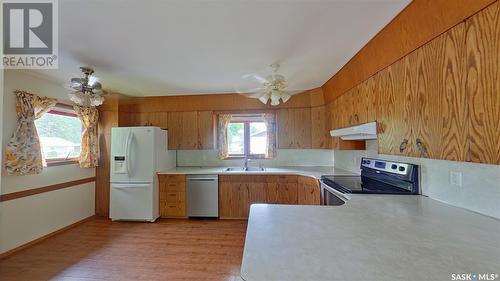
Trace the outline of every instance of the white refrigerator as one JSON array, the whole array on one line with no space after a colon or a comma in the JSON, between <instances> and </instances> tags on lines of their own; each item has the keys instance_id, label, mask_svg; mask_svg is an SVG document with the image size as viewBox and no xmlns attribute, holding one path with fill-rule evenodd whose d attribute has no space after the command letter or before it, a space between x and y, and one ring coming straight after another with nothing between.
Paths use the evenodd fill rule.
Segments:
<instances>
[{"instance_id":1,"label":"white refrigerator","mask_svg":"<svg viewBox=\"0 0 500 281\"><path fill-rule=\"evenodd\" d=\"M153 223L159 216L159 190L157 172L176 167L176 150L167 150L167 142L168 132L157 127L112 127L111 149L110 192L110 217L113 221L118 220L148 221Z\"/></svg>"}]
</instances>

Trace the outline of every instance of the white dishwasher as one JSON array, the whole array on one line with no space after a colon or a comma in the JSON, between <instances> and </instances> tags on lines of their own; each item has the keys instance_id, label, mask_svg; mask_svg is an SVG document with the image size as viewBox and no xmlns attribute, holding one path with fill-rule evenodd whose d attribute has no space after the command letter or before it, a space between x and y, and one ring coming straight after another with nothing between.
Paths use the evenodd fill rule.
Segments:
<instances>
[{"instance_id":1,"label":"white dishwasher","mask_svg":"<svg viewBox=\"0 0 500 281\"><path fill-rule=\"evenodd\" d=\"M218 217L218 175L187 175L187 215L190 217Z\"/></svg>"}]
</instances>

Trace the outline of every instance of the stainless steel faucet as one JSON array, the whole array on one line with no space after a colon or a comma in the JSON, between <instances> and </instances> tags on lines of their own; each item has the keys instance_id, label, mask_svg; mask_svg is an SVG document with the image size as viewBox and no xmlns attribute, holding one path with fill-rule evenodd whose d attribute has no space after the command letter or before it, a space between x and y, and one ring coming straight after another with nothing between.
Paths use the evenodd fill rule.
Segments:
<instances>
[{"instance_id":1,"label":"stainless steel faucet","mask_svg":"<svg viewBox=\"0 0 500 281\"><path fill-rule=\"evenodd\" d=\"M248 162L251 160L246 156L245 155L244 162L244 166L243 164L244 170L246 170L248 169Z\"/></svg>"}]
</instances>

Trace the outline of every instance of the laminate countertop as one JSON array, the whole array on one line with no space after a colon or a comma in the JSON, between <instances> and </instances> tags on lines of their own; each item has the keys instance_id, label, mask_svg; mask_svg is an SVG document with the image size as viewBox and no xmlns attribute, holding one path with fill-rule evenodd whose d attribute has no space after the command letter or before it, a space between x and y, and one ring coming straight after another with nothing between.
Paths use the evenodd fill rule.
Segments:
<instances>
[{"instance_id":1,"label":"laminate countertop","mask_svg":"<svg viewBox=\"0 0 500 281\"><path fill-rule=\"evenodd\" d=\"M241 271L241 276L245 281L300 280L335 280L350 281L369 280L373 281L414 280L452 280L452 274L493 274L494 279L471 279L475 280L500 280L500 220L485 216L452 206L421 196L395 195L352 195L352 199L342 206L303 206L258 204L251 206Z\"/></svg>"},{"instance_id":2,"label":"laminate countertop","mask_svg":"<svg viewBox=\"0 0 500 281\"><path fill-rule=\"evenodd\" d=\"M319 166L311 167L302 166L304 167L265 167L265 171L226 171L226 167L178 167L169 170L158 172L158 174L207 174L230 175L299 175L313 177L319 179L323 175L356 175L356 174L339 168Z\"/></svg>"}]
</instances>

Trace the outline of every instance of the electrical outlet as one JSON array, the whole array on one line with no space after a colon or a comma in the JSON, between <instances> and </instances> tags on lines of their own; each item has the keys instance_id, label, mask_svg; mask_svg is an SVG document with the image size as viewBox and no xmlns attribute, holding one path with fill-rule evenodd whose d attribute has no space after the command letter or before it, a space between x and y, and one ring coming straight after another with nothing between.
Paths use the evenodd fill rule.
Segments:
<instances>
[{"instance_id":1,"label":"electrical outlet","mask_svg":"<svg viewBox=\"0 0 500 281\"><path fill-rule=\"evenodd\" d=\"M461 187L462 185L462 174L461 172L451 171L450 174L450 184L452 185Z\"/></svg>"}]
</instances>

